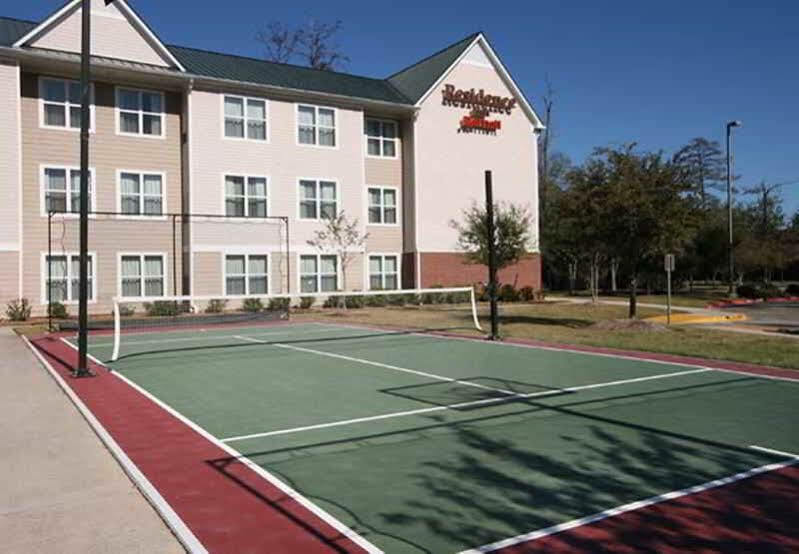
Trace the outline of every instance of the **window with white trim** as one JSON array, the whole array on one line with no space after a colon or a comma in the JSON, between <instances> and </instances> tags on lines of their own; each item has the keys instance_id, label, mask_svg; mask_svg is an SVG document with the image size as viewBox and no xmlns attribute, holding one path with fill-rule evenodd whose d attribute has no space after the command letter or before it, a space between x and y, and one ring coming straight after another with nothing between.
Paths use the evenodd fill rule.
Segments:
<instances>
[{"instance_id":1,"label":"window with white trim","mask_svg":"<svg viewBox=\"0 0 799 554\"><path fill-rule=\"evenodd\" d=\"M367 138L367 155L375 157L384 157L395 158L397 155L397 123L394 121L371 118L365 119L365 134Z\"/></svg>"},{"instance_id":2,"label":"window with white trim","mask_svg":"<svg viewBox=\"0 0 799 554\"><path fill-rule=\"evenodd\" d=\"M398 259L396 255L369 255L369 285L371 290L395 290L399 288L398 269Z\"/></svg>"},{"instance_id":3,"label":"window with white trim","mask_svg":"<svg viewBox=\"0 0 799 554\"><path fill-rule=\"evenodd\" d=\"M301 179L299 182L299 219L332 219L338 214L337 201L337 187L336 182L332 181L316 180L309 180Z\"/></svg>"},{"instance_id":4,"label":"window with white trim","mask_svg":"<svg viewBox=\"0 0 799 554\"><path fill-rule=\"evenodd\" d=\"M164 196L163 178L161 174L156 174L132 172L121 172L119 176L120 184L120 211L126 215L135 215L158 216L163 214Z\"/></svg>"},{"instance_id":5,"label":"window with white trim","mask_svg":"<svg viewBox=\"0 0 799 554\"><path fill-rule=\"evenodd\" d=\"M267 204L267 181L266 177L234 175L225 175L225 215L232 217L266 218L268 214Z\"/></svg>"},{"instance_id":6,"label":"window with white trim","mask_svg":"<svg viewBox=\"0 0 799 554\"><path fill-rule=\"evenodd\" d=\"M225 255L225 292L226 296L257 295L268 294L268 255L253 255L244 254L240 255Z\"/></svg>"},{"instance_id":7,"label":"window with white trim","mask_svg":"<svg viewBox=\"0 0 799 554\"><path fill-rule=\"evenodd\" d=\"M302 293L333 292L338 290L338 260L336 255L300 255L300 289Z\"/></svg>"},{"instance_id":8,"label":"window with white trim","mask_svg":"<svg viewBox=\"0 0 799 554\"><path fill-rule=\"evenodd\" d=\"M43 182L44 212L80 213L80 170L76 168L58 167L43 167ZM92 190L93 172L89 170L88 180L89 196L89 211L93 211L93 197Z\"/></svg>"},{"instance_id":9,"label":"window with white trim","mask_svg":"<svg viewBox=\"0 0 799 554\"><path fill-rule=\"evenodd\" d=\"M43 278L46 302L48 300L47 291L49 287L49 300L53 302L70 303L79 301L79 291L80 277L79 266L80 256L76 254L46 256ZM90 301L94 299L95 265L93 253L88 256L88 292Z\"/></svg>"},{"instance_id":10,"label":"window with white trim","mask_svg":"<svg viewBox=\"0 0 799 554\"><path fill-rule=\"evenodd\" d=\"M230 138L245 138L253 140L266 140L267 122L267 110L266 101L262 99L224 95L224 136Z\"/></svg>"},{"instance_id":11,"label":"window with white trim","mask_svg":"<svg viewBox=\"0 0 799 554\"><path fill-rule=\"evenodd\" d=\"M121 296L126 298L141 297L156 297L165 295L165 261L163 255L126 254L121 256L120 261Z\"/></svg>"},{"instance_id":12,"label":"window with white trim","mask_svg":"<svg viewBox=\"0 0 799 554\"><path fill-rule=\"evenodd\" d=\"M164 116L164 93L122 88L117 88L117 105L119 116L118 127L121 134L143 135L160 137L164 136L163 120Z\"/></svg>"},{"instance_id":13,"label":"window with white trim","mask_svg":"<svg viewBox=\"0 0 799 554\"><path fill-rule=\"evenodd\" d=\"M369 187L368 192L368 220L369 224L378 224L393 225L397 224L397 189L388 187Z\"/></svg>"},{"instance_id":14,"label":"window with white trim","mask_svg":"<svg viewBox=\"0 0 799 554\"><path fill-rule=\"evenodd\" d=\"M298 143L305 145L314 145L330 147L336 147L336 113L334 109L307 105L298 105L297 110L298 134Z\"/></svg>"},{"instance_id":15,"label":"window with white trim","mask_svg":"<svg viewBox=\"0 0 799 554\"><path fill-rule=\"evenodd\" d=\"M41 77L40 82L40 96L42 103L41 124L46 127L62 128L79 130L81 126L81 86L79 81ZM93 127L94 111L93 86L90 84L90 126Z\"/></svg>"}]
</instances>

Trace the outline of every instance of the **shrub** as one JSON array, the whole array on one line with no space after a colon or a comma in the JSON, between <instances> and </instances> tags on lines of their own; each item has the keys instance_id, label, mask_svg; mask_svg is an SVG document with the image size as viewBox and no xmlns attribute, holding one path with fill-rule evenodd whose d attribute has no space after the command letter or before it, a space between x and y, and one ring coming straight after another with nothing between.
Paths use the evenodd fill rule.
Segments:
<instances>
[{"instance_id":1,"label":"shrub","mask_svg":"<svg viewBox=\"0 0 799 554\"><path fill-rule=\"evenodd\" d=\"M182 308L177 301L156 301L152 303L144 303L144 308L148 316L153 317L174 317L181 313Z\"/></svg>"},{"instance_id":2,"label":"shrub","mask_svg":"<svg viewBox=\"0 0 799 554\"><path fill-rule=\"evenodd\" d=\"M763 284L759 289L759 297L763 299L775 298L782 297L783 293L781 289L775 285L771 284Z\"/></svg>"},{"instance_id":3,"label":"shrub","mask_svg":"<svg viewBox=\"0 0 799 554\"><path fill-rule=\"evenodd\" d=\"M408 297L414 295L402 294L394 294L385 296L385 303L390 306L404 306L408 301Z\"/></svg>"},{"instance_id":4,"label":"shrub","mask_svg":"<svg viewBox=\"0 0 799 554\"><path fill-rule=\"evenodd\" d=\"M526 286L521 288L518 292L519 292L519 296L522 301L527 302L533 301L535 298L535 291L531 286Z\"/></svg>"},{"instance_id":5,"label":"shrub","mask_svg":"<svg viewBox=\"0 0 799 554\"><path fill-rule=\"evenodd\" d=\"M129 317L135 315L135 306L128 304L119 304L119 312L121 317Z\"/></svg>"},{"instance_id":6,"label":"shrub","mask_svg":"<svg viewBox=\"0 0 799 554\"><path fill-rule=\"evenodd\" d=\"M402 295L404 304L407 305L417 305L421 303L421 299L420 295L413 293L407 293Z\"/></svg>"},{"instance_id":7,"label":"shrub","mask_svg":"<svg viewBox=\"0 0 799 554\"><path fill-rule=\"evenodd\" d=\"M756 286L751 284L744 284L737 287L737 295L741 298L754 299L758 298L758 290Z\"/></svg>"},{"instance_id":8,"label":"shrub","mask_svg":"<svg viewBox=\"0 0 799 554\"><path fill-rule=\"evenodd\" d=\"M354 308L356 309L364 307L364 296L345 296L346 308Z\"/></svg>"},{"instance_id":9,"label":"shrub","mask_svg":"<svg viewBox=\"0 0 799 554\"><path fill-rule=\"evenodd\" d=\"M31 312L31 307L27 298L22 298L20 299L16 299L8 303L6 309L6 316L12 321L18 321L16 322L26 321L30 318Z\"/></svg>"},{"instance_id":10,"label":"shrub","mask_svg":"<svg viewBox=\"0 0 799 554\"><path fill-rule=\"evenodd\" d=\"M778 287L772 284L764 284L760 285L748 284L737 286L737 293L739 297L750 299L766 299L784 296L782 290Z\"/></svg>"},{"instance_id":11,"label":"shrub","mask_svg":"<svg viewBox=\"0 0 799 554\"><path fill-rule=\"evenodd\" d=\"M312 307L315 302L315 298L310 296L305 296L307 297L301 297L300 300L300 308L303 309L308 309Z\"/></svg>"},{"instance_id":12,"label":"shrub","mask_svg":"<svg viewBox=\"0 0 799 554\"><path fill-rule=\"evenodd\" d=\"M291 301L289 297L276 297L270 299L268 303L268 310L273 311L285 311L289 309ZM261 307L257 310L246 310L249 311L260 311L263 307L259 299L254 299L258 302Z\"/></svg>"},{"instance_id":13,"label":"shrub","mask_svg":"<svg viewBox=\"0 0 799 554\"><path fill-rule=\"evenodd\" d=\"M371 307L384 307L394 298L383 295L372 295L364 297L364 302L366 306Z\"/></svg>"},{"instance_id":14,"label":"shrub","mask_svg":"<svg viewBox=\"0 0 799 554\"><path fill-rule=\"evenodd\" d=\"M788 285L785 292L787 296L799 296L799 284L792 284Z\"/></svg>"},{"instance_id":15,"label":"shrub","mask_svg":"<svg viewBox=\"0 0 799 554\"><path fill-rule=\"evenodd\" d=\"M516 302L520 300L520 295L519 293L512 284L505 284L500 287L498 297L499 300L505 302Z\"/></svg>"},{"instance_id":16,"label":"shrub","mask_svg":"<svg viewBox=\"0 0 799 554\"><path fill-rule=\"evenodd\" d=\"M248 298L243 301L241 308L242 311L254 313L261 312L264 307L262 301L258 298ZM272 300L277 300L276 298ZM271 306L271 300L270 303Z\"/></svg>"},{"instance_id":17,"label":"shrub","mask_svg":"<svg viewBox=\"0 0 799 554\"><path fill-rule=\"evenodd\" d=\"M57 319L64 319L68 318L68 314L67 309L62 303L58 302L51 302L48 307L48 312L51 317Z\"/></svg>"},{"instance_id":18,"label":"shrub","mask_svg":"<svg viewBox=\"0 0 799 554\"><path fill-rule=\"evenodd\" d=\"M216 314L223 313L226 307L228 301L225 299L211 299L208 304L205 310L205 313L210 314Z\"/></svg>"}]
</instances>

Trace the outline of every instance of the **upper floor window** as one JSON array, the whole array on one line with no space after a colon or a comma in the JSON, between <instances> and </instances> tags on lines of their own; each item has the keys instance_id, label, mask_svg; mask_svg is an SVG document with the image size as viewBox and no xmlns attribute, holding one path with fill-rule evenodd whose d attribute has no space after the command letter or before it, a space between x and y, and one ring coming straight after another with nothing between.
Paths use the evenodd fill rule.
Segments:
<instances>
[{"instance_id":1,"label":"upper floor window","mask_svg":"<svg viewBox=\"0 0 799 554\"><path fill-rule=\"evenodd\" d=\"M266 100L225 95L224 100L224 136L230 138L245 138L255 140L266 140L267 120Z\"/></svg>"},{"instance_id":2,"label":"upper floor window","mask_svg":"<svg viewBox=\"0 0 799 554\"><path fill-rule=\"evenodd\" d=\"M298 143L305 145L314 145L330 147L336 147L336 111L331 108L327 108L305 105L299 105L297 108L298 124Z\"/></svg>"},{"instance_id":3,"label":"upper floor window","mask_svg":"<svg viewBox=\"0 0 799 554\"><path fill-rule=\"evenodd\" d=\"M371 224L378 224L395 225L397 222L397 189L385 187L370 187L368 190L368 222Z\"/></svg>"},{"instance_id":4,"label":"upper floor window","mask_svg":"<svg viewBox=\"0 0 799 554\"><path fill-rule=\"evenodd\" d=\"M42 180L42 187L44 212L80 213L80 169L64 167L43 167ZM89 169L89 211L93 211L93 171Z\"/></svg>"},{"instance_id":5,"label":"upper floor window","mask_svg":"<svg viewBox=\"0 0 799 554\"><path fill-rule=\"evenodd\" d=\"M367 154L370 156L395 158L397 155L397 122L391 121L369 118L365 122L365 132L367 139Z\"/></svg>"},{"instance_id":6,"label":"upper floor window","mask_svg":"<svg viewBox=\"0 0 799 554\"><path fill-rule=\"evenodd\" d=\"M120 289L122 297L158 297L164 295L165 285L165 263L163 254L144 255L140 254L125 254L120 257Z\"/></svg>"},{"instance_id":7,"label":"upper floor window","mask_svg":"<svg viewBox=\"0 0 799 554\"><path fill-rule=\"evenodd\" d=\"M120 211L127 215L138 215L155 216L164 214L164 190L163 175L159 173L149 173L129 172L125 171L119 173L120 193Z\"/></svg>"},{"instance_id":8,"label":"upper floor window","mask_svg":"<svg viewBox=\"0 0 799 554\"><path fill-rule=\"evenodd\" d=\"M225 175L225 215L233 217L243 217L264 218L268 216L267 201L267 181L266 177L231 175Z\"/></svg>"},{"instance_id":9,"label":"upper floor window","mask_svg":"<svg viewBox=\"0 0 799 554\"><path fill-rule=\"evenodd\" d=\"M268 255L226 255L225 260L225 292L227 296L268 294Z\"/></svg>"},{"instance_id":10,"label":"upper floor window","mask_svg":"<svg viewBox=\"0 0 799 554\"><path fill-rule=\"evenodd\" d=\"M121 88L117 88L118 133L158 137L164 137L164 93Z\"/></svg>"},{"instance_id":11,"label":"upper floor window","mask_svg":"<svg viewBox=\"0 0 799 554\"><path fill-rule=\"evenodd\" d=\"M337 206L337 191L336 183L332 181L300 180L299 184L300 190L299 219L331 219L335 217L338 211Z\"/></svg>"},{"instance_id":12,"label":"upper floor window","mask_svg":"<svg viewBox=\"0 0 799 554\"><path fill-rule=\"evenodd\" d=\"M64 254L66 255L45 256L45 264L43 268L44 298L43 304L49 300L53 302L70 303L77 302L79 298L79 262L80 258L78 254ZM88 292L90 301L94 299L95 267L94 253L88 253Z\"/></svg>"},{"instance_id":13,"label":"upper floor window","mask_svg":"<svg viewBox=\"0 0 799 554\"><path fill-rule=\"evenodd\" d=\"M79 130L81 125L81 89L80 82L61 79L41 78L39 83L42 106L41 122L43 126L59 128ZM92 88L90 88L90 126L93 127L94 111Z\"/></svg>"}]
</instances>

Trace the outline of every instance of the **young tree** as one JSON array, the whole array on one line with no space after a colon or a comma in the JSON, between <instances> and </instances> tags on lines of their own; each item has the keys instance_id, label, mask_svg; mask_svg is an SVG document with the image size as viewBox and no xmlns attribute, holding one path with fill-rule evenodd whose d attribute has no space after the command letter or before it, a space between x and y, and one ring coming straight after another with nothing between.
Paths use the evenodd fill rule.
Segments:
<instances>
[{"instance_id":1,"label":"young tree","mask_svg":"<svg viewBox=\"0 0 799 554\"><path fill-rule=\"evenodd\" d=\"M532 218L528 209L516 205L500 203L494 206L495 232L494 243L496 270L515 264L532 249L531 230ZM458 245L465 253L467 260L471 263L488 265L490 239L488 231L488 218L485 208L475 204L463 210L462 221L451 220L450 226L458 232Z\"/></svg>"},{"instance_id":2,"label":"young tree","mask_svg":"<svg viewBox=\"0 0 799 554\"><path fill-rule=\"evenodd\" d=\"M307 241L307 243L321 253L334 253L338 256L342 278L342 286L338 289L347 291L347 270L351 263L362 251L369 234L361 233L359 223L357 219L350 221L343 210L333 217L325 220L324 228L316 231L313 239ZM342 296L342 305L346 309L346 299Z\"/></svg>"},{"instance_id":3,"label":"young tree","mask_svg":"<svg viewBox=\"0 0 799 554\"><path fill-rule=\"evenodd\" d=\"M673 158L673 162L683 168L689 181L693 184L701 199L701 206L705 205L707 188L723 180L725 173L725 167L720 146L718 142L699 137L694 139L677 151Z\"/></svg>"},{"instance_id":4,"label":"young tree","mask_svg":"<svg viewBox=\"0 0 799 554\"><path fill-rule=\"evenodd\" d=\"M265 46L265 58L270 61L286 63L296 59L312 68L332 71L349 61L348 57L342 53L340 47L335 41L335 37L342 28L342 23L339 19L333 23L326 23L311 18L306 25L293 29L279 22L273 21L256 34L256 40Z\"/></svg>"}]
</instances>

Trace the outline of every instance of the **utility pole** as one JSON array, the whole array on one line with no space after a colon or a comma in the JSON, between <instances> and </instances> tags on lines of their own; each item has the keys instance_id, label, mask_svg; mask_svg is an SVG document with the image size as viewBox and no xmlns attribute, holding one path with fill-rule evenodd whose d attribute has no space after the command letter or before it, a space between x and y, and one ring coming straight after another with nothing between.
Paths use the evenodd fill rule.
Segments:
<instances>
[{"instance_id":1,"label":"utility pole","mask_svg":"<svg viewBox=\"0 0 799 554\"><path fill-rule=\"evenodd\" d=\"M732 127L741 127L741 122L736 120L726 123L726 170L727 192L728 228L728 259L729 283L728 296L733 297L735 293L734 278L733 223L732 180L732 164L733 160L732 153Z\"/></svg>"},{"instance_id":2,"label":"utility pole","mask_svg":"<svg viewBox=\"0 0 799 554\"><path fill-rule=\"evenodd\" d=\"M489 170L485 170L485 183L486 205L487 229L488 264L489 280L488 288L490 304L491 332L488 340L499 340L498 326L497 287L496 252L495 253L496 242L492 182L492 172Z\"/></svg>"}]
</instances>

